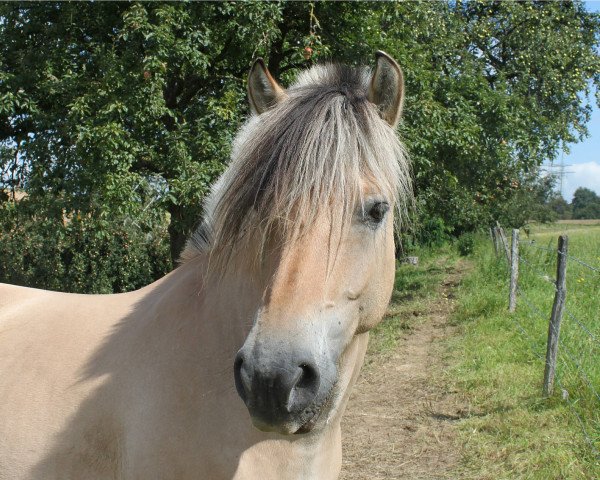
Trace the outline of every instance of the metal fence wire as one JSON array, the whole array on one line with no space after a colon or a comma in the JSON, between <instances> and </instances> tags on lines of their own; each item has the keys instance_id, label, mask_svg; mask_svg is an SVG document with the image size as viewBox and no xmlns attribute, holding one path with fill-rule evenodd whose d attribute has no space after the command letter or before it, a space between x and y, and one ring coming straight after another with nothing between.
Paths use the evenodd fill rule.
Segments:
<instances>
[{"instance_id":1,"label":"metal fence wire","mask_svg":"<svg viewBox=\"0 0 600 480\"><path fill-rule=\"evenodd\" d=\"M555 379L561 391L562 397L568 406L570 411L576 418L581 429L583 436L593 455L600 458L600 452L596 448L581 416L575 407L575 402L571 400L571 396L561 381L561 375L556 375ZM524 326L519 322L516 316L511 316L510 318L529 345L530 349L534 356L545 363L545 357L537 351L536 343L532 336L528 333ZM546 320L546 316L541 311L524 293L521 289L518 289L518 293L521 299L531 312L540 319ZM563 358L562 362L566 365Z\"/></svg>"},{"instance_id":2,"label":"metal fence wire","mask_svg":"<svg viewBox=\"0 0 600 480\"><path fill-rule=\"evenodd\" d=\"M558 252L548 247L544 247L539 245L533 240L529 241L522 241L521 245L525 244L536 249L550 253L557 253L566 256L568 260L573 261L588 269L592 271L600 274L600 267L593 266L586 262L572 255L561 252Z\"/></svg>"},{"instance_id":3,"label":"metal fence wire","mask_svg":"<svg viewBox=\"0 0 600 480\"><path fill-rule=\"evenodd\" d=\"M546 393L551 392L554 381L561 391L562 398L580 426L585 441L596 458L600 460L600 453L593 440L579 408L583 399L589 397L587 401L600 406L600 386L597 387L584 367L585 363L567 344L560 334L563 313L569 320L566 328L573 327L577 333L569 329L569 338L584 338L592 353L597 349L600 353L600 338L587 323L566 307L566 262L575 262L592 276L600 275L600 268L567 252L568 239L560 238L558 249L551 247L552 241L546 246L538 244L535 240L518 240L518 231L514 230L512 252L517 255L517 259L512 262L508 259L511 282L510 291L514 291L515 300L511 294L510 304L520 303L526 307L529 316L548 325L548 344L554 341L554 358L550 358L553 348L547 346L546 357L540 352L542 343L534 337L520 321L518 315L509 315L511 320L529 346L533 355L544 363L546 368L545 377L548 371L549 362L555 362L551 369L550 390L546 390L546 377L544 388ZM555 297L549 324L549 318L524 291L518 283L518 272L533 276L551 286ZM491 231L497 256L503 257L497 242L504 243L504 249L508 250L508 241L500 225ZM577 380L578 392L567 390L566 376ZM552 258L554 258L557 278L553 278L545 269L550 267ZM540 330L539 335L543 336L546 332ZM555 370L555 365L561 365L559 369Z\"/></svg>"}]
</instances>

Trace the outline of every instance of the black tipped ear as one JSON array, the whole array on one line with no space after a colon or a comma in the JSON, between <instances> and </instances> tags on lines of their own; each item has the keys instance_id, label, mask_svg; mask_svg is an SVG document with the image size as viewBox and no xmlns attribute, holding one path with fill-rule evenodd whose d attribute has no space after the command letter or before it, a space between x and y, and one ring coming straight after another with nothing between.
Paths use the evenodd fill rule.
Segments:
<instances>
[{"instance_id":1,"label":"black tipped ear","mask_svg":"<svg viewBox=\"0 0 600 480\"><path fill-rule=\"evenodd\" d=\"M394 59L382 51L376 51L376 66L372 77L368 94L368 99L377 106L383 119L387 121L392 127L396 127L399 121L401 116L404 97L404 77L401 69Z\"/></svg>"},{"instance_id":2,"label":"black tipped ear","mask_svg":"<svg viewBox=\"0 0 600 480\"><path fill-rule=\"evenodd\" d=\"M278 102L285 97L285 90L275 81L266 67L262 59L258 58L254 62L251 68L248 79L248 95L251 108L255 114L260 114L274 106Z\"/></svg>"}]
</instances>

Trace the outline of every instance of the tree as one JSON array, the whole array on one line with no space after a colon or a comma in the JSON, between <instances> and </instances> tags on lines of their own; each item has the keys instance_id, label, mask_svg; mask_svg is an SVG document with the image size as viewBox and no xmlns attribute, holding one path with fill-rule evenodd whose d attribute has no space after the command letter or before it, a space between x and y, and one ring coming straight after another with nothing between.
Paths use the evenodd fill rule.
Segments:
<instances>
[{"instance_id":1,"label":"tree","mask_svg":"<svg viewBox=\"0 0 600 480\"><path fill-rule=\"evenodd\" d=\"M559 219L572 219L572 208L570 204L566 201L560 193L556 193L550 197L548 201L548 204L551 210L554 211Z\"/></svg>"},{"instance_id":2,"label":"tree","mask_svg":"<svg viewBox=\"0 0 600 480\"><path fill-rule=\"evenodd\" d=\"M581 187L574 192L572 203L573 219L600 219L600 198L596 193L589 189Z\"/></svg>"},{"instance_id":3,"label":"tree","mask_svg":"<svg viewBox=\"0 0 600 480\"><path fill-rule=\"evenodd\" d=\"M167 273L170 269L168 244L163 241L167 233L167 223L155 221L152 229L142 229L128 217L120 217L111 219L86 215L66 216L54 199L50 199L45 204L40 201L31 202L26 198L17 203L5 202L0 210L0 279L13 283L39 288L84 293L107 293L129 291L140 287Z\"/></svg>"},{"instance_id":4,"label":"tree","mask_svg":"<svg viewBox=\"0 0 600 480\"><path fill-rule=\"evenodd\" d=\"M83 229L93 228L107 238L119 231L120 225L132 225L132 241L143 242L147 235L168 242L171 259L176 259L186 237L201 214L201 203L211 183L226 165L233 136L246 115L245 79L252 57L265 56L273 74L287 85L299 70L328 57L352 64L371 64L374 50L383 49L399 60L405 71L407 97L404 120L400 128L413 161L419 215L417 225L438 225L444 234L458 235L519 212L536 189L536 173L543 160L554 158L562 147L585 135L591 107L579 100L600 84L600 63L597 50L600 27L598 16L587 13L581 2L456 2L393 2L98 3L60 2L0 4L0 188L26 190L28 199L15 205L0 201L5 237L13 244L17 221L36 232L34 215L52 219L55 228L44 231L48 235L82 235ZM62 230L63 217L83 219ZM141 246L135 255L155 255ZM168 238L159 237L167 224ZM507 220L521 223L522 215Z\"/></svg>"},{"instance_id":5,"label":"tree","mask_svg":"<svg viewBox=\"0 0 600 480\"><path fill-rule=\"evenodd\" d=\"M245 113L245 76L252 57L270 45L280 13L278 5L253 3L242 8L230 3L180 4L116 4L36 3L1 5L0 80L0 143L4 169L10 172L9 186L19 185L27 189L31 201L50 195L56 197L67 211L111 217L115 212L135 218L158 197L158 207L170 213L169 233L172 258L176 259L187 236L199 216L201 202L210 184L221 171L228 157L231 140Z\"/></svg>"},{"instance_id":6,"label":"tree","mask_svg":"<svg viewBox=\"0 0 600 480\"><path fill-rule=\"evenodd\" d=\"M385 47L397 54L407 71L408 94L404 134L414 161L418 195L424 199L424 209L427 215L441 216L455 234L489 224L500 217L511 199L526 195L531 187L532 177L544 160L555 158L562 143L573 142L586 133L585 124L589 118L590 106L581 103L578 95L582 92L589 93L591 79L598 87L600 66L596 48L599 30L598 17L586 13L580 2L477 2L433 3L427 4L392 4L386 6L389 29L384 37Z\"/></svg>"}]
</instances>

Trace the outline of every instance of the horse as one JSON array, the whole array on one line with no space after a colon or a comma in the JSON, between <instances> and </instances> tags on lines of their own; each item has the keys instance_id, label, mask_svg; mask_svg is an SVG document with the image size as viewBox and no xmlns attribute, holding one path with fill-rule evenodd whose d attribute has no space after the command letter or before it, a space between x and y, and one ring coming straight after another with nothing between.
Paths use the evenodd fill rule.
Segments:
<instances>
[{"instance_id":1,"label":"horse","mask_svg":"<svg viewBox=\"0 0 600 480\"><path fill-rule=\"evenodd\" d=\"M409 162L395 129L401 116L404 94L403 74L397 63L384 52L376 52L375 69L323 63L304 70L287 90L277 83L261 59L254 61L247 81L251 114L233 142L230 164L206 198L203 221L189 239L177 267L165 277L134 292L105 295L70 294L2 284L0 288L0 480L72 480L175 480L336 479L341 471L341 418L364 358L370 330L381 321L392 293L395 270L394 225L403 220L412 193Z\"/></svg>"}]
</instances>

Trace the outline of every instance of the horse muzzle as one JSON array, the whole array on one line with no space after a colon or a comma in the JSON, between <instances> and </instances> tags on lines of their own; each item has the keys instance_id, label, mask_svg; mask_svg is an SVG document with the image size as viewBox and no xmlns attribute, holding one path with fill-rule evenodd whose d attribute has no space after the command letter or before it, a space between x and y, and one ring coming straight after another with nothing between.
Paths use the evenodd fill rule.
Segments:
<instances>
[{"instance_id":1,"label":"horse muzzle","mask_svg":"<svg viewBox=\"0 0 600 480\"><path fill-rule=\"evenodd\" d=\"M294 434L307 433L314 428L323 409L330 399L335 376L335 365L328 368L318 361L312 351L293 349L287 344L275 342L267 347L264 343L250 347L246 345L237 353L234 365L234 373L236 389L248 409L255 427L263 431L284 434Z\"/></svg>"}]
</instances>

